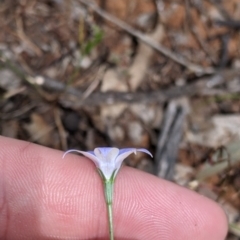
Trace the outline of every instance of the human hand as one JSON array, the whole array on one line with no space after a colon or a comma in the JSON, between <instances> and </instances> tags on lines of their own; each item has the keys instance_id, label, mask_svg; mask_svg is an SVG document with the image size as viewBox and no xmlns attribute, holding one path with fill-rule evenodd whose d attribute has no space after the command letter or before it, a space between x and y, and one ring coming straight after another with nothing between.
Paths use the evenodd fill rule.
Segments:
<instances>
[{"instance_id":1,"label":"human hand","mask_svg":"<svg viewBox=\"0 0 240 240\"><path fill-rule=\"evenodd\" d=\"M107 213L104 196L102 182L92 162L83 157L75 155L69 155L67 159L62 159L62 152L54 150L23 141L0 137L0 239L36 239L108 239L108 230ZM221 240L225 239L227 228L226 216L218 205L212 201L198 194L169 182L129 167L123 167L119 173L115 183L115 189L113 205L115 239L144 240L148 239L155 240L163 239L172 240Z\"/></svg>"}]
</instances>

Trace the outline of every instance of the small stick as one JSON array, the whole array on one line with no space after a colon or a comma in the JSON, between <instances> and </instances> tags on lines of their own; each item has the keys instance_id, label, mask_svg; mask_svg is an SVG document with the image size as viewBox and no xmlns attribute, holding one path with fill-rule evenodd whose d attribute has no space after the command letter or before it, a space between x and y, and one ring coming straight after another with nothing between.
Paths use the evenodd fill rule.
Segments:
<instances>
[{"instance_id":1,"label":"small stick","mask_svg":"<svg viewBox=\"0 0 240 240\"><path fill-rule=\"evenodd\" d=\"M174 100L169 102L164 118L162 125L161 133L159 137L157 147L157 151L155 157L156 171L156 175L169 180L173 180L174 169L178 154L179 145L182 137L183 131L183 124L188 111L188 107L186 102L184 99Z\"/></svg>"}]
</instances>

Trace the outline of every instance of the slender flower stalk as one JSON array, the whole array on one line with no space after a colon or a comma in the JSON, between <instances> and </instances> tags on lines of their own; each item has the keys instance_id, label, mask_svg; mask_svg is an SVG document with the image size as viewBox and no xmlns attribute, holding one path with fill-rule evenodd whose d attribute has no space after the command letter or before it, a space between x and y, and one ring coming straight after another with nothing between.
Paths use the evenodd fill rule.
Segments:
<instances>
[{"instance_id":1,"label":"slender flower stalk","mask_svg":"<svg viewBox=\"0 0 240 240\"><path fill-rule=\"evenodd\" d=\"M122 149L107 147L100 148L95 148L94 151L81 151L73 149L69 150L64 153L63 158L70 152L76 152L81 154L92 160L96 166L103 181L104 188L105 194L105 198L108 212L109 232L110 240L114 240L113 217L113 212L112 208L113 200L113 192L114 182L117 174L123 162L130 154L139 152L143 152L150 155L152 158L152 154L148 150L144 149L128 148Z\"/></svg>"},{"instance_id":2,"label":"slender flower stalk","mask_svg":"<svg viewBox=\"0 0 240 240\"><path fill-rule=\"evenodd\" d=\"M105 198L107 206L108 214L109 232L110 240L112 240L114 239L113 224L113 212L112 208L113 200L113 191L114 179L112 178L109 180L104 179L104 182Z\"/></svg>"}]
</instances>

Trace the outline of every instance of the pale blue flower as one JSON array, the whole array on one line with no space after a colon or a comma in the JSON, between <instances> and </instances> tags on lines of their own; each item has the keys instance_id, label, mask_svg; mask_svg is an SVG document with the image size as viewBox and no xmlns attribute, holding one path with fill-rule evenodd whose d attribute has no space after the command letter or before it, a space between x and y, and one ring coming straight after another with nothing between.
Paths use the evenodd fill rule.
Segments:
<instances>
[{"instance_id":1,"label":"pale blue flower","mask_svg":"<svg viewBox=\"0 0 240 240\"><path fill-rule=\"evenodd\" d=\"M72 150L68 150L63 156L63 157L70 152L77 152L85 156L93 161L98 169L99 169L105 178L108 181L111 177L115 178L122 164L122 163L130 154L139 152L143 152L150 155L152 158L152 155L148 150L140 148L141 149L131 148L127 148L121 149L109 147L101 147L99 148L95 148L94 151L81 151L73 149Z\"/></svg>"},{"instance_id":2,"label":"pale blue flower","mask_svg":"<svg viewBox=\"0 0 240 240\"><path fill-rule=\"evenodd\" d=\"M115 178L123 162L130 154L139 152L143 152L150 155L152 158L152 154L148 150L140 148L141 149L131 148L126 148L122 149L107 147L103 147L99 148L95 148L94 151L82 151L73 149L68 151L64 153L63 157L64 159L65 155L71 152L76 152L81 154L92 160L95 164L100 173L100 174L103 179L105 193L105 197L108 211L109 231L110 240L114 240L113 225L113 214L112 210L113 192L113 187Z\"/></svg>"}]
</instances>

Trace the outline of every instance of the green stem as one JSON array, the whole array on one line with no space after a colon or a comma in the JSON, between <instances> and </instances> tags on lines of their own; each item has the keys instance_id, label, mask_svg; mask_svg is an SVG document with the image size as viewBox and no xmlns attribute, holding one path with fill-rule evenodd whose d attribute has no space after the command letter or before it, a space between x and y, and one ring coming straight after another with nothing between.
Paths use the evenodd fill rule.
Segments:
<instances>
[{"instance_id":1,"label":"green stem","mask_svg":"<svg viewBox=\"0 0 240 240\"><path fill-rule=\"evenodd\" d=\"M109 230L110 240L114 240L113 223L113 213L112 209L113 195L113 188L114 180L112 178L109 180L104 180L104 184L105 196L107 206L108 214Z\"/></svg>"}]
</instances>

